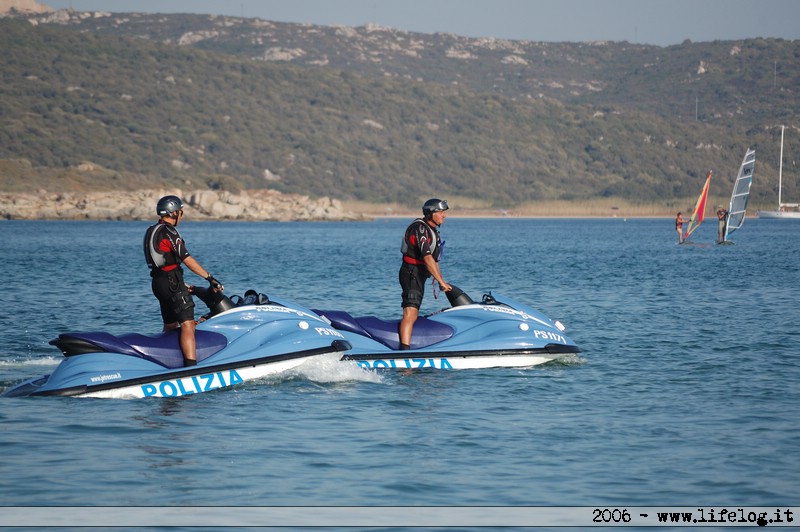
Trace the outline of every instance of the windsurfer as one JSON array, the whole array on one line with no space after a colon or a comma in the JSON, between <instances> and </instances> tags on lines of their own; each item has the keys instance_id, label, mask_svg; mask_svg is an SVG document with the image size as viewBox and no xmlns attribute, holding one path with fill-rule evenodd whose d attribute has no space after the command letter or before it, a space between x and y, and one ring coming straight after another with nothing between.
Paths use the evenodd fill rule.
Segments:
<instances>
[{"instance_id":1,"label":"windsurfer","mask_svg":"<svg viewBox=\"0 0 800 532\"><path fill-rule=\"evenodd\" d=\"M681 212L678 212L675 220L675 224L676 230L678 234L678 244L682 244L684 240L683 231L682 227L684 222L685 223L690 221L683 218Z\"/></svg>"},{"instance_id":2,"label":"windsurfer","mask_svg":"<svg viewBox=\"0 0 800 532\"><path fill-rule=\"evenodd\" d=\"M725 240L725 236L726 228L728 217L728 210L724 209L725 208L719 205L716 212L718 219L718 238L717 243L721 243Z\"/></svg>"}]
</instances>

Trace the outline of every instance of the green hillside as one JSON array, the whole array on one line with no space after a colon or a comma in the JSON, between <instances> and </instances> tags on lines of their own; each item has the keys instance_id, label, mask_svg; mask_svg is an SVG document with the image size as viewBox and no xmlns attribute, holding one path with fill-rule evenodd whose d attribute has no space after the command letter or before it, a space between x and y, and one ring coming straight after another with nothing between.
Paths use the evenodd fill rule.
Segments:
<instances>
[{"instance_id":1,"label":"green hillside","mask_svg":"<svg viewBox=\"0 0 800 532\"><path fill-rule=\"evenodd\" d=\"M471 197L502 208L533 200L615 198L638 202L659 202L696 196L708 168L716 170L711 195L727 196L735 172L748 145L757 148L755 200L775 203L780 124L795 114L797 83L769 91L776 69L769 55L796 56L799 47L793 42L756 40L739 43L685 44L673 49L615 44L630 54L598 46L562 44L562 55L543 60L554 73L549 84L543 71L536 78L550 93L525 91L525 74L499 81L489 66L503 62L476 59L456 71L444 67L454 36L433 35L423 48L431 57L412 73L412 64L381 57L382 75L365 67L376 62L353 62L353 69L318 60L307 62L263 61L232 34L179 47L179 39L200 30L209 17L159 14L161 25L151 21L103 26L69 25L32 24L20 19L0 19L0 117L0 191L130 189L170 185L229 189L264 188L344 199L413 203L428 195ZM665 81L677 64L698 65L709 65L703 83L717 88L713 103L697 114L673 111L682 97L677 87L699 83L687 74L672 85ZM280 25L296 32L278 43L285 49L312 48L305 25ZM584 88L579 72L602 88L556 91L568 78ZM797 129L787 131L786 154L800 153ZM719 66L719 52L736 48L735 65ZM359 37L337 35L342 56ZM753 74L758 63L770 63L770 80ZM564 50L582 50L590 49L576 64ZM800 197L798 187L787 180L786 197ZM328 43L327 56L338 54L331 41L315 40ZM154 27L165 33L158 38L148 34ZM494 75L494 86L478 81ZM78 170L87 161L95 171Z\"/></svg>"}]
</instances>

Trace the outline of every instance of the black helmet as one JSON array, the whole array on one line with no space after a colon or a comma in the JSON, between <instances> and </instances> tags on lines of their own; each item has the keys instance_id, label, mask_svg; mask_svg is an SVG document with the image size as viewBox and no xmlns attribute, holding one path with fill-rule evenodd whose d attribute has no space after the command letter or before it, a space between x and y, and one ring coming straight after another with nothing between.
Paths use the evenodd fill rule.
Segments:
<instances>
[{"instance_id":1,"label":"black helmet","mask_svg":"<svg viewBox=\"0 0 800 532\"><path fill-rule=\"evenodd\" d=\"M422 208L423 215L427 217L431 216L434 212L445 211L449 208L446 200L441 200L436 198L432 198L425 202Z\"/></svg>"},{"instance_id":2,"label":"black helmet","mask_svg":"<svg viewBox=\"0 0 800 532\"><path fill-rule=\"evenodd\" d=\"M169 195L161 198L158 202L156 207L156 211L159 216L167 216L179 211L183 208L183 203L181 199L174 195Z\"/></svg>"}]
</instances>

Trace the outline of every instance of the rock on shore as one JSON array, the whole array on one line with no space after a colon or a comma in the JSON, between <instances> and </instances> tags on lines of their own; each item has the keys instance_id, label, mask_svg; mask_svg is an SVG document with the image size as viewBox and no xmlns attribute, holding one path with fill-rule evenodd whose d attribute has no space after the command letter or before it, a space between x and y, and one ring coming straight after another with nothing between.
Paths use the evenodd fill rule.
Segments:
<instances>
[{"instance_id":1,"label":"rock on shore","mask_svg":"<svg viewBox=\"0 0 800 532\"><path fill-rule=\"evenodd\" d=\"M13 10L22 13L48 13L54 11L48 5L40 4L34 0L0 0L0 13L5 13Z\"/></svg>"},{"instance_id":2,"label":"rock on shore","mask_svg":"<svg viewBox=\"0 0 800 532\"><path fill-rule=\"evenodd\" d=\"M291 195L269 190L251 190L236 194L223 191L202 190L196 191L166 190L146 190L142 191L115 191L80 193L50 193L43 191L36 193L0 193L0 219L99 220L151 220L156 218L155 207L159 198L172 193L182 198L187 208L187 216L195 220L282 221L330 221L363 220L364 216L344 211L341 201L325 197L313 199L303 195Z\"/></svg>"}]
</instances>

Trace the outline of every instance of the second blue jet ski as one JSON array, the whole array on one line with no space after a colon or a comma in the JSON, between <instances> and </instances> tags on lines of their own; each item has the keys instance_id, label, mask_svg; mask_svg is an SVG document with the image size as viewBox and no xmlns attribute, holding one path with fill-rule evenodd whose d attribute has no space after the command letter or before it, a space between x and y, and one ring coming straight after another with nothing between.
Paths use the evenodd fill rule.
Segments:
<instances>
[{"instance_id":1,"label":"second blue jet ski","mask_svg":"<svg viewBox=\"0 0 800 532\"><path fill-rule=\"evenodd\" d=\"M558 321L554 321L534 308L500 295L484 294L480 302L476 301L454 285L452 291L446 292L451 307L425 317L419 317L415 323L411 340L410 350L399 350L399 320L386 320L373 316L354 316L342 310L313 310L329 322L333 328L342 333L351 347L343 356L343 360L355 361L364 368L379 369L473 369L497 367L529 367L579 353L580 349L565 333L565 327Z\"/></svg>"}]
</instances>

